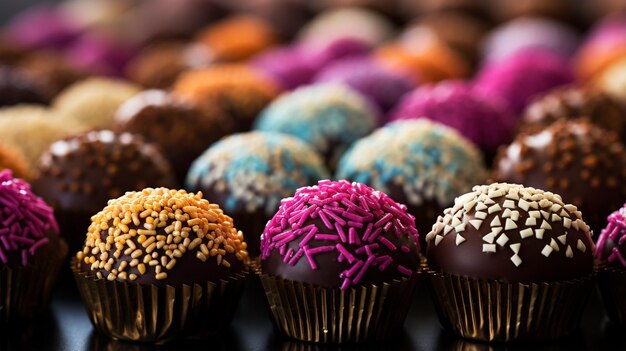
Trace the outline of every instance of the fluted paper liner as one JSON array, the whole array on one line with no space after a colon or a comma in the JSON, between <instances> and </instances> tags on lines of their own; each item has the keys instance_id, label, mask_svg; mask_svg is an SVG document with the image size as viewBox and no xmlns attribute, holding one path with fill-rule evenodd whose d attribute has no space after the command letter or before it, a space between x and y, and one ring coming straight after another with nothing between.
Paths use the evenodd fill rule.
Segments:
<instances>
[{"instance_id":1,"label":"fluted paper liner","mask_svg":"<svg viewBox=\"0 0 626 351\"><path fill-rule=\"evenodd\" d=\"M486 341L543 340L551 340L572 334L577 329L589 296L594 286L594 275L571 281L559 282L525 284L473 279L465 277L443 274L431 271L429 273L433 298L440 321L444 328L464 338Z\"/></svg>"},{"instance_id":2,"label":"fluted paper liner","mask_svg":"<svg viewBox=\"0 0 626 351\"><path fill-rule=\"evenodd\" d=\"M5 265L0 270L0 323L5 323L28 320L32 318L45 309L48 305L52 289L69 250L66 243L60 237L58 241L59 247L55 250L46 250L35 260L25 266L10 267Z\"/></svg>"},{"instance_id":3,"label":"fluted paper liner","mask_svg":"<svg viewBox=\"0 0 626 351\"><path fill-rule=\"evenodd\" d=\"M80 271L77 261L72 259L72 268L83 302L93 325L101 333L111 338L121 340L160 343L179 338L201 337L218 333L229 326L239 301L245 281L247 270L218 282L208 282L200 284L173 286L142 285L128 282L111 281Z\"/></svg>"},{"instance_id":4,"label":"fluted paper liner","mask_svg":"<svg viewBox=\"0 0 626 351\"><path fill-rule=\"evenodd\" d=\"M326 288L288 280L266 274L258 273L266 294L268 304L276 326L288 337L303 341L325 343L337 343L381 340L401 330L409 309L412 295L418 279L418 272L410 278L405 278L378 285L363 286L350 288L344 291L339 288Z\"/></svg>"},{"instance_id":5,"label":"fluted paper liner","mask_svg":"<svg viewBox=\"0 0 626 351\"><path fill-rule=\"evenodd\" d=\"M606 311L611 321L621 326L626 326L626 270L607 266L599 269L598 278L598 285Z\"/></svg>"}]
</instances>

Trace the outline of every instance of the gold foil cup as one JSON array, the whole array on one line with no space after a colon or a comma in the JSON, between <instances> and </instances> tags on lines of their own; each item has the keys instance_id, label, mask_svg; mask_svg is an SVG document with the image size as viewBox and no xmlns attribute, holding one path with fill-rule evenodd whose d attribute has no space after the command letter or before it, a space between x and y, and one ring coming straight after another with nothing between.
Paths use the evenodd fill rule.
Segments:
<instances>
[{"instance_id":1,"label":"gold foil cup","mask_svg":"<svg viewBox=\"0 0 626 351\"><path fill-rule=\"evenodd\" d=\"M200 284L173 286L142 285L138 284L100 279L94 275L80 271L77 261L73 259L71 265L81 296L93 326L101 333L115 340L160 343L175 339L201 337L217 334L229 326L239 301L248 272L245 271L218 282L208 282Z\"/></svg>"},{"instance_id":2,"label":"gold foil cup","mask_svg":"<svg viewBox=\"0 0 626 351\"><path fill-rule=\"evenodd\" d=\"M50 243L53 247L40 248L36 253L35 259L25 266L10 267L5 265L0 270L0 323L5 324L11 322L29 320L44 310L48 305L52 289L69 250L67 245L63 239L57 238L54 243Z\"/></svg>"},{"instance_id":3,"label":"gold foil cup","mask_svg":"<svg viewBox=\"0 0 626 351\"><path fill-rule=\"evenodd\" d=\"M464 338L486 341L508 342L513 341L551 340L572 334L578 327L587 301L594 286L594 275L571 281L544 283L508 283L490 280L482 280L438 273L430 270L429 275L432 295L440 321L444 328Z\"/></svg>"},{"instance_id":4,"label":"gold foil cup","mask_svg":"<svg viewBox=\"0 0 626 351\"><path fill-rule=\"evenodd\" d=\"M624 269L606 266L600 268L598 274L598 286L607 314L612 322L622 327L626 326L626 270Z\"/></svg>"},{"instance_id":5,"label":"gold foil cup","mask_svg":"<svg viewBox=\"0 0 626 351\"><path fill-rule=\"evenodd\" d=\"M277 328L287 336L301 341L321 343L339 343L381 340L401 331L408 312L419 273L414 274L411 278L406 278L376 285L353 287L344 291L339 288L326 288L288 280L261 273L259 275L273 319Z\"/></svg>"}]
</instances>

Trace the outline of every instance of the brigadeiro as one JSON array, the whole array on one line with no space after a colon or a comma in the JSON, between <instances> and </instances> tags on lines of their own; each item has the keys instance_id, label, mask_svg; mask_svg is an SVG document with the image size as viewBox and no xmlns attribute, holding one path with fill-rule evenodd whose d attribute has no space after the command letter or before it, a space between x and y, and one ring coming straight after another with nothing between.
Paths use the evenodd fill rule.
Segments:
<instances>
[{"instance_id":1,"label":"brigadeiro","mask_svg":"<svg viewBox=\"0 0 626 351\"><path fill-rule=\"evenodd\" d=\"M138 136L127 133L116 134L110 131L102 130L87 133L57 141L51 145L47 152L42 156L37 169L37 175L33 183L33 191L46 200L55 210L55 214L62 230L69 242L71 248L77 248L81 245L85 230L89 225L89 218L111 198L119 197L127 191L140 190L148 186L162 186L175 187L177 183L168 163L153 145L146 143Z\"/></svg>"},{"instance_id":2,"label":"brigadeiro","mask_svg":"<svg viewBox=\"0 0 626 351\"><path fill-rule=\"evenodd\" d=\"M14 67L4 66L0 65L0 107L10 106L14 105L27 103L44 104L49 104L49 98L45 89L45 81L36 77L29 75L22 70Z\"/></svg>"},{"instance_id":3,"label":"brigadeiro","mask_svg":"<svg viewBox=\"0 0 626 351\"><path fill-rule=\"evenodd\" d=\"M334 170L339 159L349 146L358 139L370 133L377 124L377 114L374 108L362 96L350 89L341 85L331 83L303 87L283 95L270 104L261 114L255 125L255 129L263 131L271 131L285 133L296 137L312 145L324 158L330 170Z\"/></svg>"},{"instance_id":4,"label":"brigadeiro","mask_svg":"<svg viewBox=\"0 0 626 351\"><path fill-rule=\"evenodd\" d=\"M28 180L31 175L31 169L26 160L22 154L19 150L7 144L0 143L0 172L7 169L11 170L15 177Z\"/></svg>"},{"instance_id":5,"label":"brigadeiro","mask_svg":"<svg viewBox=\"0 0 626 351\"><path fill-rule=\"evenodd\" d=\"M428 231L440 213L453 202L455 197L470 190L473 185L484 182L487 178L487 173L482 156L477 148L451 128L423 119L393 122L355 143L340 160L335 178L354 181L368 185L389 195L394 200L406 205L409 213L415 217L418 230Z\"/></svg>"},{"instance_id":6,"label":"brigadeiro","mask_svg":"<svg viewBox=\"0 0 626 351\"><path fill-rule=\"evenodd\" d=\"M570 86L556 89L544 95L535 99L526 109L520 122L520 130L527 133L538 132L546 128L555 121L566 120L585 119L594 124L605 129L618 133L622 140L626 140L626 110L615 100L598 89L586 86Z\"/></svg>"},{"instance_id":7,"label":"brigadeiro","mask_svg":"<svg viewBox=\"0 0 626 351\"><path fill-rule=\"evenodd\" d=\"M580 42L579 34L572 28L565 24L555 21L543 18L535 17L523 17L503 24L493 30L485 39L483 54L483 61L488 62L503 59L510 55L520 51L532 48L538 48L548 50L557 54L565 58L570 58L575 52Z\"/></svg>"},{"instance_id":8,"label":"brigadeiro","mask_svg":"<svg viewBox=\"0 0 626 351\"><path fill-rule=\"evenodd\" d=\"M589 229L576 206L569 204L557 194L515 184L496 183L474 187L472 191L457 198L454 205L443 212L427 236L427 258L433 296L443 327L461 337L486 341L508 342L558 339L576 332L588 298L594 287L594 246Z\"/></svg>"},{"instance_id":9,"label":"brigadeiro","mask_svg":"<svg viewBox=\"0 0 626 351\"><path fill-rule=\"evenodd\" d=\"M267 225L261 238L261 278L276 326L289 337L310 342L331 343L359 342L384 339L401 330L407 314L417 279L419 243L413 217L406 212L406 207L395 202L385 194L359 183L324 180L314 186L301 188L291 197L283 200L278 211Z\"/></svg>"},{"instance_id":10,"label":"brigadeiro","mask_svg":"<svg viewBox=\"0 0 626 351\"><path fill-rule=\"evenodd\" d=\"M551 1L535 0L501 0L499 1L490 1L492 15L499 23L519 17L540 17L549 18L562 21L566 23L574 20L576 16L575 12L576 8L572 2L567 0L555 0Z\"/></svg>"},{"instance_id":11,"label":"brigadeiro","mask_svg":"<svg viewBox=\"0 0 626 351\"><path fill-rule=\"evenodd\" d=\"M597 23L592 27L583 43L576 54L573 61L573 65L578 78L585 81L593 80L597 75L601 74L610 66L626 56L626 16L622 15L616 15L607 17L607 18Z\"/></svg>"},{"instance_id":12,"label":"brigadeiro","mask_svg":"<svg viewBox=\"0 0 626 351\"><path fill-rule=\"evenodd\" d=\"M606 225L598 237L595 257L600 267L599 270L598 283L603 301L608 315L612 322L622 327L626 324L626 306L623 301L623 297L626 292L626 246L625 248L626 236L626 204L608 216L606 220Z\"/></svg>"},{"instance_id":13,"label":"brigadeiro","mask_svg":"<svg viewBox=\"0 0 626 351\"><path fill-rule=\"evenodd\" d=\"M517 114L522 113L525 107L533 98L554 88L572 83L574 79L567 60L557 55L542 49L528 49L510 55L505 59L495 62L486 64L478 73L475 79L475 84L477 89L489 95L499 96L507 102L513 112Z\"/></svg>"},{"instance_id":14,"label":"brigadeiro","mask_svg":"<svg viewBox=\"0 0 626 351\"><path fill-rule=\"evenodd\" d=\"M218 335L228 328L241 294L246 272L247 252L243 234L234 227L232 219L217 206L202 198L202 194L187 193L183 190L157 189L148 188L138 192L129 192L118 198L110 200L106 206L92 217L82 249L72 262L72 269L84 303L91 321L97 331L113 339L158 343L174 339Z\"/></svg>"},{"instance_id":15,"label":"brigadeiro","mask_svg":"<svg viewBox=\"0 0 626 351\"><path fill-rule=\"evenodd\" d=\"M33 53L21 60L17 66L27 75L38 81L41 81L41 86L43 90L46 101L50 101L64 89L80 80L85 79L88 73L74 66L66 59L61 55L50 52L41 52L39 53Z\"/></svg>"},{"instance_id":16,"label":"brigadeiro","mask_svg":"<svg viewBox=\"0 0 626 351\"><path fill-rule=\"evenodd\" d=\"M249 132L228 137L213 145L194 162L187 177L186 186L193 191L201 191L206 198L217 204L230 214L247 238L248 250L253 255L259 255L259 238L266 224L278 209L281 199L293 194L298 188L314 184L321 179L329 179L329 174L321 158L313 148L296 138L282 134L270 132Z\"/></svg>"},{"instance_id":17,"label":"brigadeiro","mask_svg":"<svg viewBox=\"0 0 626 351\"><path fill-rule=\"evenodd\" d=\"M512 140L516 124L516 119L498 97L490 96L476 90L468 83L460 81L447 81L432 85L421 86L405 96L391 114L391 120L396 120L425 118L443 124L452 128L481 148L488 159L492 158L499 146Z\"/></svg>"},{"instance_id":18,"label":"brigadeiro","mask_svg":"<svg viewBox=\"0 0 626 351\"><path fill-rule=\"evenodd\" d=\"M31 319L44 312L47 307L51 292L61 267L68 253L67 243L59 236L59 230L51 208L31 191L29 184L22 179L14 178L10 170L0 171L0 272L0 285L2 289L3 297L0 301L0 322L4 325L17 323Z\"/></svg>"},{"instance_id":19,"label":"brigadeiro","mask_svg":"<svg viewBox=\"0 0 626 351\"><path fill-rule=\"evenodd\" d=\"M62 91L54 100L52 106L53 110L60 114L62 122L78 126L80 130L103 129L111 129L113 125L115 112L125 101L137 94L141 91L140 87L132 83L123 80L100 77L92 77L71 85Z\"/></svg>"},{"instance_id":20,"label":"brigadeiro","mask_svg":"<svg viewBox=\"0 0 626 351\"><path fill-rule=\"evenodd\" d=\"M502 149L495 160L492 178L496 181L514 182L548 190L561 194L564 200L578 206L585 215L587 223L595 230L602 228L606 217L616 208L622 205L626 196L626 151L614 132L605 130L586 121L557 121L545 130L533 134L521 135L507 148Z\"/></svg>"},{"instance_id":21,"label":"brigadeiro","mask_svg":"<svg viewBox=\"0 0 626 351\"><path fill-rule=\"evenodd\" d=\"M407 76L383 66L378 62L370 58L354 58L336 61L320 71L315 78L315 83L336 83L346 85L366 98L383 112L380 117L386 116L386 112L396 105L402 96L414 88L416 83Z\"/></svg>"},{"instance_id":22,"label":"brigadeiro","mask_svg":"<svg viewBox=\"0 0 626 351\"><path fill-rule=\"evenodd\" d=\"M142 135L147 141L155 143L172 167L177 178L181 183L185 178L191 164L201 153L213 143L228 133L222 126L223 122L214 114L210 114L191 103L168 92L160 90L147 90L126 101L117 111L115 118L115 130L125 132Z\"/></svg>"},{"instance_id":23,"label":"brigadeiro","mask_svg":"<svg viewBox=\"0 0 626 351\"><path fill-rule=\"evenodd\" d=\"M300 47L288 47L286 46L268 50L255 57L251 61L251 65L277 83L283 90L292 90L303 85L309 84L313 79L320 65L311 56L307 51Z\"/></svg>"},{"instance_id":24,"label":"brigadeiro","mask_svg":"<svg viewBox=\"0 0 626 351\"><path fill-rule=\"evenodd\" d=\"M251 67L241 64L226 64L212 66L207 68L188 71L181 75L173 87L173 92L196 103L208 113L219 113L222 117L224 126L229 132L246 131L250 129L258 115L279 93L279 86L270 79Z\"/></svg>"},{"instance_id":25,"label":"brigadeiro","mask_svg":"<svg viewBox=\"0 0 626 351\"><path fill-rule=\"evenodd\" d=\"M626 54L623 58L609 66L608 68L598 75L593 83L597 87L621 102L623 106L626 101Z\"/></svg>"},{"instance_id":26,"label":"brigadeiro","mask_svg":"<svg viewBox=\"0 0 626 351\"><path fill-rule=\"evenodd\" d=\"M87 34L82 36L77 40L66 50L65 54L70 62L75 66L94 75L116 76L122 77L127 64L134 54L136 49L128 44L97 34Z\"/></svg>"}]
</instances>

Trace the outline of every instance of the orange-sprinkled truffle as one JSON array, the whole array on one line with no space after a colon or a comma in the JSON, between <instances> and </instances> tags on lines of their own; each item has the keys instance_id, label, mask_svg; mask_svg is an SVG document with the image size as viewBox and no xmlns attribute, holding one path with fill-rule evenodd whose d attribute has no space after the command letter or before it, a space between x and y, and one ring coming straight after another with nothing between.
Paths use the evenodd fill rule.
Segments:
<instances>
[{"instance_id":1,"label":"orange-sprinkled truffle","mask_svg":"<svg viewBox=\"0 0 626 351\"><path fill-rule=\"evenodd\" d=\"M213 66L209 68L189 71L183 74L176 82L173 89L174 93L194 101L205 108L213 110L217 108L222 115L226 129L233 131L244 131L249 130L260 111L278 95L279 89L273 82L248 66L235 64Z\"/></svg>"},{"instance_id":2,"label":"orange-sprinkled truffle","mask_svg":"<svg viewBox=\"0 0 626 351\"><path fill-rule=\"evenodd\" d=\"M197 40L207 47L216 60L229 62L245 60L275 44L277 40L270 25L261 19L256 17L242 15L242 16L233 17L214 24L204 30L197 36Z\"/></svg>"},{"instance_id":3,"label":"orange-sprinkled truffle","mask_svg":"<svg viewBox=\"0 0 626 351\"><path fill-rule=\"evenodd\" d=\"M0 171L7 169L11 169L15 177L25 179L29 179L31 172L30 168L26 160L19 150L13 148L7 145L0 144Z\"/></svg>"}]
</instances>

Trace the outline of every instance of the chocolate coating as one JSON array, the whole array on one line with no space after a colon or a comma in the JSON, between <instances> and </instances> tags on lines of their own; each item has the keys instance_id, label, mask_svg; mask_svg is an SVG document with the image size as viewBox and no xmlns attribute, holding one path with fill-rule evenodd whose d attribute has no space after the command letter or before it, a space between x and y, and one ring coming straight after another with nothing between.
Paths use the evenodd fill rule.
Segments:
<instances>
[{"instance_id":1,"label":"chocolate coating","mask_svg":"<svg viewBox=\"0 0 626 351\"><path fill-rule=\"evenodd\" d=\"M561 194L564 201L578 206L583 213L588 224L596 231L602 227L605 219L614 209L622 205L626 197L626 151L613 132L604 130L585 121L576 122L566 121L558 121L540 133L519 136L508 148L501 150L495 161L492 177L495 181L503 181L523 184Z\"/></svg>"},{"instance_id":2,"label":"chocolate coating","mask_svg":"<svg viewBox=\"0 0 626 351\"><path fill-rule=\"evenodd\" d=\"M201 109L164 91L156 90L148 90L132 98L122 105L115 116L116 130L141 135L147 140L156 144L168 160L174 171L178 180L183 181L192 162L207 148L226 134L221 123L214 114L207 113L205 109Z\"/></svg>"},{"instance_id":3,"label":"chocolate coating","mask_svg":"<svg viewBox=\"0 0 626 351\"><path fill-rule=\"evenodd\" d=\"M64 89L74 83L87 77L87 73L70 64L66 59L59 55L50 53L33 53L20 62L19 67L28 75L42 82L44 92L47 99L51 100Z\"/></svg>"},{"instance_id":4,"label":"chocolate coating","mask_svg":"<svg viewBox=\"0 0 626 351\"><path fill-rule=\"evenodd\" d=\"M122 195L125 191L139 190L149 186L164 186L175 187L177 183L167 162L153 145L147 144L138 136L127 133L117 134L110 131L97 131L65 139L52 144L40 160L37 177L33 183L33 190L53 207L62 231L70 243L71 248L76 248L84 238L84 234L89 224L89 218L106 204L108 200Z\"/></svg>"},{"instance_id":5,"label":"chocolate coating","mask_svg":"<svg viewBox=\"0 0 626 351\"><path fill-rule=\"evenodd\" d=\"M27 103L48 104L49 101L44 90L43 83L35 79L14 68L0 66L0 107L14 105L22 103Z\"/></svg>"},{"instance_id":6,"label":"chocolate coating","mask_svg":"<svg viewBox=\"0 0 626 351\"><path fill-rule=\"evenodd\" d=\"M456 199L455 206L444 211L445 217L440 217L426 239L428 243L427 258L430 268L441 273L486 280L495 280L512 283L560 282L585 277L593 273L593 244L588 227L580 218L580 214L574 207L564 204L559 196L519 185L509 184L494 184L486 186L476 186L473 191ZM536 212L539 218L533 223L528 222L532 212ZM507 215L507 210L517 212L517 221L511 214ZM530 206L524 208L521 204L522 199ZM506 235L506 241L501 245L499 240ZM501 231L489 238L494 232L495 227ZM477 228L472 222L476 220L480 221ZM504 190L501 194L495 195L500 189ZM496 205L498 210L488 210ZM543 228L540 236L536 230ZM524 235L530 229L529 236ZM493 251L487 249L492 245ZM514 246L519 244L515 252ZM566 218L569 224L565 224Z\"/></svg>"},{"instance_id":7,"label":"chocolate coating","mask_svg":"<svg viewBox=\"0 0 626 351\"><path fill-rule=\"evenodd\" d=\"M544 129L554 122L561 120L568 120L585 119L598 126L618 134L622 140L626 140L626 110L615 100L606 94L593 88L573 86L569 87L556 89L532 102L526 109L521 121L520 130L526 133L537 133Z\"/></svg>"}]
</instances>

